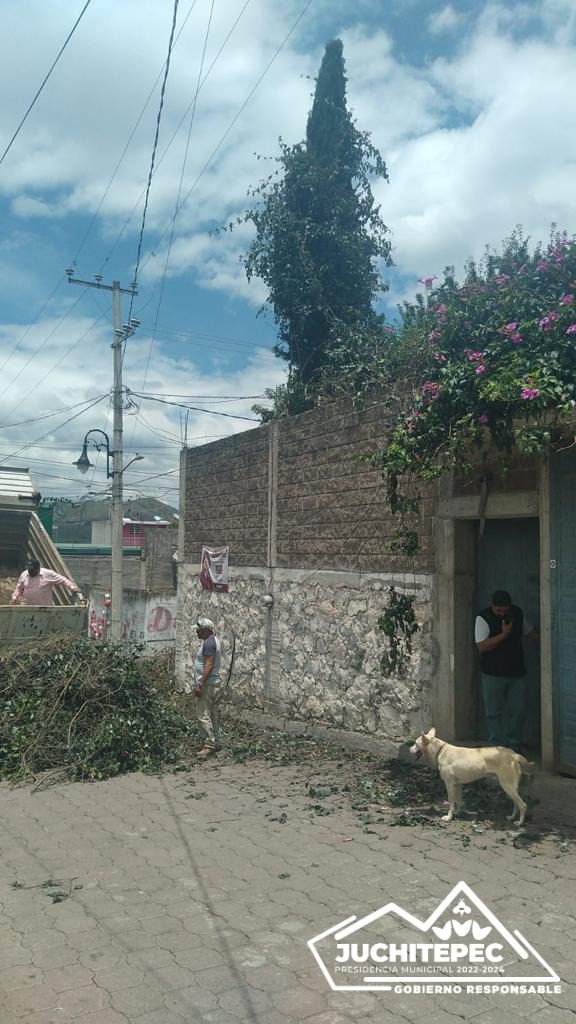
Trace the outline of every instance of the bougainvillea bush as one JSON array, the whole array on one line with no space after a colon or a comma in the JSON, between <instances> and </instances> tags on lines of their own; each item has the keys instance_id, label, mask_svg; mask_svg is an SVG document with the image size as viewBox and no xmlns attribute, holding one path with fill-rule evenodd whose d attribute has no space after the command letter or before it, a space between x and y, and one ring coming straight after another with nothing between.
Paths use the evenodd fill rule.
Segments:
<instances>
[{"instance_id":1,"label":"bougainvillea bush","mask_svg":"<svg viewBox=\"0 0 576 1024\"><path fill-rule=\"evenodd\" d=\"M461 283L449 268L442 279L424 278L425 291L414 303L405 303L397 343L402 346L402 336L419 338L419 384L405 396L402 412L386 450L378 453L374 459L390 481L390 495L395 496L399 476L412 474L421 479L432 479L451 467L463 472L476 462L480 453L496 450L505 458L513 454L538 454L560 436L572 419L576 397L576 238L554 232L549 244L532 248L518 230L504 243L501 253L488 252L480 263L469 263Z\"/></svg>"}]
</instances>

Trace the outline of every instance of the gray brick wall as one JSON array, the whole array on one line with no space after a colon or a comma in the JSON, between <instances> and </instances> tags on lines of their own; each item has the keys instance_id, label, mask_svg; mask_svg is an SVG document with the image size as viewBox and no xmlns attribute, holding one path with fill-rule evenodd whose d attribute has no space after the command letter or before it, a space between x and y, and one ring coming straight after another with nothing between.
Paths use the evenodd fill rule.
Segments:
<instances>
[{"instance_id":1,"label":"gray brick wall","mask_svg":"<svg viewBox=\"0 0 576 1024\"><path fill-rule=\"evenodd\" d=\"M111 556L103 555L97 557L66 554L66 562L74 580L83 591L88 594L93 587L99 587L110 590L111 586ZM125 587L139 588L141 584L141 561L139 557L124 557L123 562L123 579Z\"/></svg>"},{"instance_id":2,"label":"gray brick wall","mask_svg":"<svg viewBox=\"0 0 576 1024\"><path fill-rule=\"evenodd\" d=\"M415 558L391 553L387 546L399 524L387 507L383 479L361 457L386 444L390 415L380 403L356 410L349 401L327 405L279 423L277 493L277 563L278 567L396 572L425 572L433 568L430 536L432 500L423 500L419 522L421 551ZM230 565L267 565L269 446L270 428L264 427L188 451L186 457L185 532L184 557L187 562L199 563L202 545L230 545Z\"/></svg>"},{"instance_id":3,"label":"gray brick wall","mask_svg":"<svg viewBox=\"0 0 576 1024\"><path fill-rule=\"evenodd\" d=\"M206 445L191 449L187 452L185 480L185 524L184 557L185 561L200 562L202 545L214 546L230 545L232 562L237 565L264 565L267 557L268 507L268 428L258 428Z\"/></svg>"}]
</instances>

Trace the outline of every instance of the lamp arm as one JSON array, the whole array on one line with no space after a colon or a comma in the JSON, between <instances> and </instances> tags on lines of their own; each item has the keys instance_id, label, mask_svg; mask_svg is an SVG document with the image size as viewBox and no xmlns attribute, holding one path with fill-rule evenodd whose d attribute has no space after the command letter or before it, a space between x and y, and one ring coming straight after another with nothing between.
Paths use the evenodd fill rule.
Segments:
<instances>
[{"instance_id":1,"label":"lamp arm","mask_svg":"<svg viewBox=\"0 0 576 1024\"><path fill-rule=\"evenodd\" d=\"M144 457L140 455L136 455L132 460L125 465L121 471L120 470L121 476L134 462L138 461L141 461Z\"/></svg>"}]
</instances>

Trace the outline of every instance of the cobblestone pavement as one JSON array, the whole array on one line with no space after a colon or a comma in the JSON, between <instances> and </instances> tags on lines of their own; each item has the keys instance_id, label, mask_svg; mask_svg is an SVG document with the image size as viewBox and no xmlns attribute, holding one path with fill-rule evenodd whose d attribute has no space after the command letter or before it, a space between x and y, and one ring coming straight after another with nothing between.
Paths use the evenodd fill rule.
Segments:
<instances>
[{"instance_id":1,"label":"cobblestone pavement","mask_svg":"<svg viewBox=\"0 0 576 1024\"><path fill-rule=\"evenodd\" d=\"M323 765L278 767L262 762L220 765L216 760L183 773L152 777L133 775L98 783L57 786L42 792L0 786L0 909L0 1024L264 1024L346 1024L350 1021L413 1021L426 1019L426 1024L455 1024L459 1018L484 1023L576 1024L576 847L546 829L541 842L516 848L503 822L477 833L458 823L449 827L393 827L380 823L365 831L348 799L332 798L332 814L312 813L305 780ZM305 941L354 913L365 914L394 898L416 914L427 915L462 877L510 927L519 928L564 980L562 994L523 996L430 996L331 992ZM559 780L563 784L545 812L553 817L573 799L576 782Z\"/></svg>"}]
</instances>

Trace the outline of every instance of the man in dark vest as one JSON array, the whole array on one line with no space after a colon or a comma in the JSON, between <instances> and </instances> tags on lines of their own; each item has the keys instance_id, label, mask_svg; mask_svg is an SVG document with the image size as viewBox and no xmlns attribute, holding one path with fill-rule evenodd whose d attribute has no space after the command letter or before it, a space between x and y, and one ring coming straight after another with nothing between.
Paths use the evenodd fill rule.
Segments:
<instances>
[{"instance_id":1,"label":"man in dark vest","mask_svg":"<svg viewBox=\"0 0 576 1024\"><path fill-rule=\"evenodd\" d=\"M507 591L499 590L492 595L492 605L477 616L475 626L475 641L480 654L480 662L485 713L488 730L488 744L496 746L506 746L520 753L523 739L525 708L525 691L524 678L526 674L523 645L523 639L525 635L537 641L539 637L532 625L525 620L522 609L512 604L511 596Z\"/></svg>"}]
</instances>

